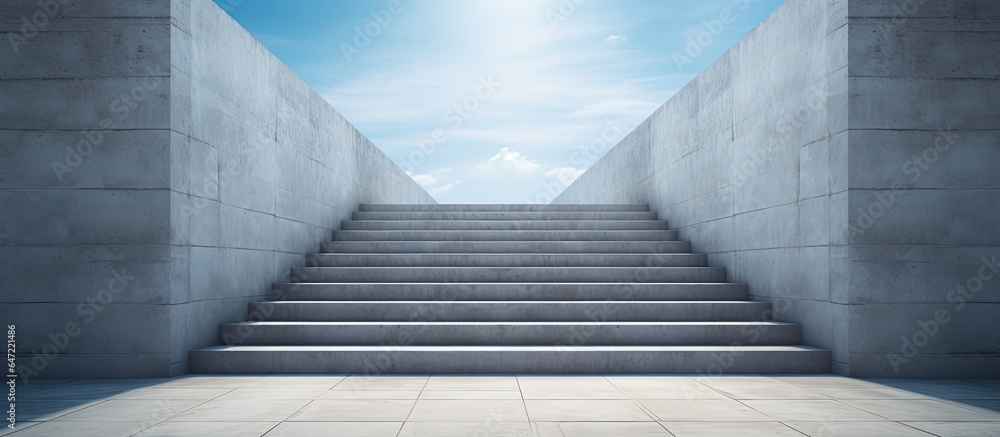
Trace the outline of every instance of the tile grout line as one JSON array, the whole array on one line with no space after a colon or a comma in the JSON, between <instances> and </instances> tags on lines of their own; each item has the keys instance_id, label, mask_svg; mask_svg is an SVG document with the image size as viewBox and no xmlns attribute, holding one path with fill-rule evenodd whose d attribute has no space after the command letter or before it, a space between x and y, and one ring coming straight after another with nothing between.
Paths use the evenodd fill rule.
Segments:
<instances>
[{"instance_id":1,"label":"tile grout line","mask_svg":"<svg viewBox=\"0 0 1000 437\"><path fill-rule=\"evenodd\" d=\"M410 410L407 415L407 416L402 422L399 430L396 435L398 437L401 435L402 430L408 422L410 417L415 409L416 405L419 401L421 399L422 395L425 390L431 379L435 375L428 375L418 394L416 399L414 400Z\"/></svg>"}]
</instances>

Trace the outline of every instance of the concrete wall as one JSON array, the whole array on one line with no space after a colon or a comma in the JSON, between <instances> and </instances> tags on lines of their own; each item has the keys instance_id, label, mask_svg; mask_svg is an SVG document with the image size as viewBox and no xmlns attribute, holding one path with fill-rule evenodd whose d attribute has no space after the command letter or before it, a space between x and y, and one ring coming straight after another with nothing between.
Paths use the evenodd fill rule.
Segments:
<instances>
[{"instance_id":1,"label":"concrete wall","mask_svg":"<svg viewBox=\"0 0 1000 437\"><path fill-rule=\"evenodd\" d=\"M849 246L842 262L847 262L851 309L850 367L852 375L949 376L1000 376L1000 277L995 277L1000 271L1000 144L1000 8L995 0L915 0L908 2L852 1L850 7L849 95L850 115L848 203Z\"/></svg>"},{"instance_id":2,"label":"concrete wall","mask_svg":"<svg viewBox=\"0 0 1000 437\"><path fill-rule=\"evenodd\" d=\"M790 0L656 112L556 199L556 203L646 201L700 252L708 253L711 264L729 268L730 280L750 283L753 298L776 302L777 319L803 324L805 343L832 349L835 372L857 376L999 376L1000 326L996 318L1000 281L985 280L981 291L969 297L971 304L947 301L950 292L979 274L982 258L1000 254L996 220L1000 156L995 131L1000 125L995 103L1000 96L997 53L998 10L988 1L928 1ZM908 162L937 142L946 146L931 165ZM869 221L860 210L869 211L878 216ZM913 168L922 169L915 181Z\"/></svg>"},{"instance_id":3,"label":"concrete wall","mask_svg":"<svg viewBox=\"0 0 1000 437\"><path fill-rule=\"evenodd\" d=\"M44 8L37 0L15 0L0 3L0 147L0 312L5 324L16 324L21 372L49 376L161 376L185 372L189 349L216 343L217 324L246 317L246 302L266 299L271 283L287 279L290 266L301 264L361 202L434 203L433 199L214 3L200 0L56 1Z\"/></svg>"}]
</instances>

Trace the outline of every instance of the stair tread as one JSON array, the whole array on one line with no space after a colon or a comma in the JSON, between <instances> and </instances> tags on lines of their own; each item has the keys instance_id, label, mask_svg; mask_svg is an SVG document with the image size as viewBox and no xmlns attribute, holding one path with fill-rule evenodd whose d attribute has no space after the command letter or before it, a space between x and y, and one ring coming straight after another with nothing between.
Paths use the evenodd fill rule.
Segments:
<instances>
[{"instance_id":1,"label":"stair tread","mask_svg":"<svg viewBox=\"0 0 1000 437\"><path fill-rule=\"evenodd\" d=\"M206 352L240 350L253 351L329 351L333 352L344 351L418 351L427 352L450 351L549 351L556 350L560 352L611 351L725 351L738 351L742 350L757 351L784 351L827 352L827 350L806 345L752 345L722 346L708 345L702 346L690 345L585 345L568 347L564 346L524 345L483 345L479 346L465 345L410 345L406 346L398 345L385 346L347 345L215 345L193 350L197 352Z\"/></svg>"},{"instance_id":2,"label":"stair tread","mask_svg":"<svg viewBox=\"0 0 1000 437\"><path fill-rule=\"evenodd\" d=\"M643 326L662 325L695 326L723 325L727 326L750 325L781 326L795 326L795 323L772 321L685 321L681 322L671 321L588 321L571 322L563 321L444 321L422 322L386 321L246 321L221 324L226 326L241 325L264 326L309 325L319 326L326 325L334 326L349 325L371 326L380 325L414 326L437 325L453 325L457 326L476 325L486 325L497 326L514 325L518 326L531 325L571 325L604 326L630 325Z\"/></svg>"}]
</instances>

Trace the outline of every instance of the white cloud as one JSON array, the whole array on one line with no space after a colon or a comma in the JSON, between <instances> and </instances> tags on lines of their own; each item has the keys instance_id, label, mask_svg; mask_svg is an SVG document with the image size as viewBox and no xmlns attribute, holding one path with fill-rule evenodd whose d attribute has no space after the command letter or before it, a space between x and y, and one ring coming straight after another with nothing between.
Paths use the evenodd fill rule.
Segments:
<instances>
[{"instance_id":1,"label":"white cloud","mask_svg":"<svg viewBox=\"0 0 1000 437\"><path fill-rule=\"evenodd\" d=\"M431 189L430 192L433 195L438 195L448 191L454 188L461 183L461 181L457 181L453 183L449 183L437 188Z\"/></svg>"},{"instance_id":2,"label":"white cloud","mask_svg":"<svg viewBox=\"0 0 1000 437\"><path fill-rule=\"evenodd\" d=\"M611 35L604 41L606 42L615 45L628 42L628 38L626 36L620 35Z\"/></svg>"},{"instance_id":3,"label":"white cloud","mask_svg":"<svg viewBox=\"0 0 1000 437\"><path fill-rule=\"evenodd\" d=\"M484 163L478 165L476 168L497 172L522 174L535 172L543 167L537 161L529 159L520 153L512 150L508 147L503 147L499 152Z\"/></svg>"},{"instance_id":4,"label":"white cloud","mask_svg":"<svg viewBox=\"0 0 1000 437\"><path fill-rule=\"evenodd\" d=\"M428 174L418 174L414 175L412 172L408 171L405 173L410 176L412 179L422 186L427 187L431 186L438 181L435 177Z\"/></svg>"},{"instance_id":5,"label":"white cloud","mask_svg":"<svg viewBox=\"0 0 1000 437\"><path fill-rule=\"evenodd\" d=\"M586 171L572 167L558 167L550 170L545 173L546 176L558 181L564 185L568 186Z\"/></svg>"}]
</instances>

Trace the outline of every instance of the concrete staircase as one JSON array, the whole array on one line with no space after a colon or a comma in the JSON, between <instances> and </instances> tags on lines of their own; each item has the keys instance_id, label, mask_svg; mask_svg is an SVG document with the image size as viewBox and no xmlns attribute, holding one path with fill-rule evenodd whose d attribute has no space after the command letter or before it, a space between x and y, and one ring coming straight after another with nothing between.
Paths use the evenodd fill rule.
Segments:
<instances>
[{"instance_id":1,"label":"concrete staircase","mask_svg":"<svg viewBox=\"0 0 1000 437\"><path fill-rule=\"evenodd\" d=\"M190 352L190 370L197 373L824 373L830 371L830 352L802 345L800 325L771 321L771 303L748 301L747 284L727 283L725 268L708 267L705 255L690 253L691 247L644 205L363 205L304 267L292 269L295 282L274 285L271 301L250 304L248 321L220 325L220 345Z\"/></svg>"}]
</instances>

